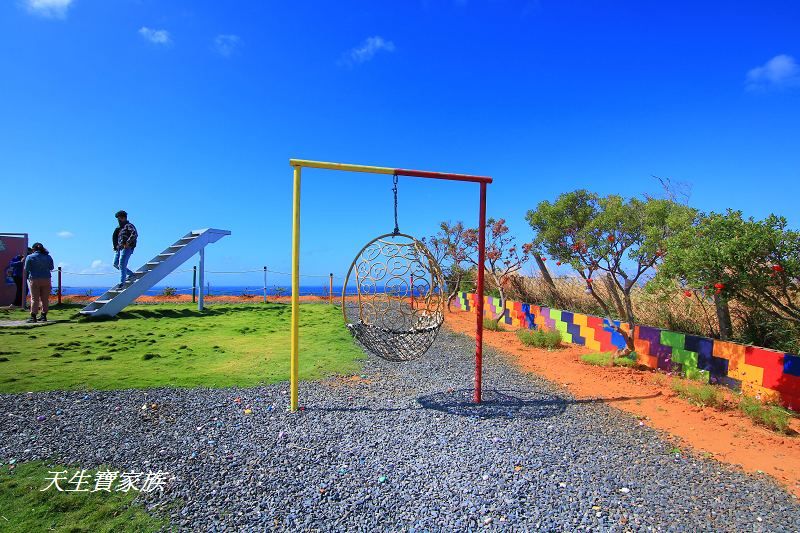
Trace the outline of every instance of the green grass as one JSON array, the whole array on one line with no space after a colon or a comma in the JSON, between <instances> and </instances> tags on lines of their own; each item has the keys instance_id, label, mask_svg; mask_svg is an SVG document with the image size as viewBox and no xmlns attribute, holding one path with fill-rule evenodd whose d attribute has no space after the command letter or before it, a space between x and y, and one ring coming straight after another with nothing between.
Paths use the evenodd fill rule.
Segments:
<instances>
[{"instance_id":1,"label":"green grass","mask_svg":"<svg viewBox=\"0 0 800 533\"><path fill-rule=\"evenodd\" d=\"M719 409L723 409L726 407L725 402L725 397L721 387L709 384L685 382L679 379L674 379L671 385L672 390L685 399L696 405L713 407Z\"/></svg>"},{"instance_id":2,"label":"green grass","mask_svg":"<svg viewBox=\"0 0 800 533\"><path fill-rule=\"evenodd\" d=\"M496 331L506 331L502 326L499 321L492 319L483 319L483 327L485 330Z\"/></svg>"},{"instance_id":3,"label":"green grass","mask_svg":"<svg viewBox=\"0 0 800 533\"><path fill-rule=\"evenodd\" d=\"M787 410L775 405L765 404L754 398L750 397L742 397L739 407L742 412L756 423L777 432L788 433L790 421L793 415Z\"/></svg>"},{"instance_id":4,"label":"green grass","mask_svg":"<svg viewBox=\"0 0 800 533\"><path fill-rule=\"evenodd\" d=\"M48 313L48 319L72 321L38 328L0 328L0 355L7 361L0 361L0 393L48 390L142 388L164 386L191 387L251 386L289 379L290 309L288 305L271 303L254 305L215 305L200 313L191 304L135 305L122 312L114 320L94 321L73 318L81 306L57 306ZM348 374L359 372L363 353L354 342L342 322L341 309L335 306L307 304L300 308L300 379L315 379L335 373ZM0 320L24 318L23 311L2 309Z\"/></svg>"},{"instance_id":5,"label":"green grass","mask_svg":"<svg viewBox=\"0 0 800 533\"><path fill-rule=\"evenodd\" d=\"M159 520L149 515L141 504L134 503L135 492L59 492L54 488L42 491L49 483L50 471L68 471L68 476L72 476L78 469L59 466L50 466L42 462L21 463L11 470L6 466L0 468L0 531L19 532L50 531L75 533L84 532L94 533L124 531L137 532L154 532L166 525L165 521ZM64 482L60 482L61 489L74 488ZM82 486L91 490L94 486ZM86 471L92 474L96 471Z\"/></svg>"},{"instance_id":6,"label":"green grass","mask_svg":"<svg viewBox=\"0 0 800 533\"><path fill-rule=\"evenodd\" d=\"M609 367L612 366L612 359L613 361L613 366L627 367L631 368L637 365L635 358L620 356L614 358L614 354L607 352L603 353L584 354L580 357L581 361L589 365Z\"/></svg>"},{"instance_id":7,"label":"green grass","mask_svg":"<svg viewBox=\"0 0 800 533\"><path fill-rule=\"evenodd\" d=\"M537 330L519 329L516 333L517 337L523 344L527 346L552 350L560 347L562 340L561 333L558 331L546 330Z\"/></svg>"}]
</instances>

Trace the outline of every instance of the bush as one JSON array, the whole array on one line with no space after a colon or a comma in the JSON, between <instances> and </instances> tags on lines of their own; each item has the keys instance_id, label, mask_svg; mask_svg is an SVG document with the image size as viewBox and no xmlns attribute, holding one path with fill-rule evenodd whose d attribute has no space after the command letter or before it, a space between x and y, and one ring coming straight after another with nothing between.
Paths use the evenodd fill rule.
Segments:
<instances>
[{"instance_id":1,"label":"bush","mask_svg":"<svg viewBox=\"0 0 800 533\"><path fill-rule=\"evenodd\" d=\"M789 433L789 423L792 416L787 410L775 405L763 404L757 399L750 397L742 397L739 406L740 410L753 421L774 431L785 433Z\"/></svg>"},{"instance_id":2,"label":"bush","mask_svg":"<svg viewBox=\"0 0 800 533\"><path fill-rule=\"evenodd\" d=\"M584 363L597 366L612 366L612 360L613 362L613 366L618 366L631 368L637 365L634 353L633 358L626 356L614 357L614 354L606 352L607 353L598 353L582 355L580 359Z\"/></svg>"},{"instance_id":3,"label":"bush","mask_svg":"<svg viewBox=\"0 0 800 533\"><path fill-rule=\"evenodd\" d=\"M483 321L483 327L485 330L496 331L504 331L504 329L498 321L493 319L486 319L486 317Z\"/></svg>"},{"instance_id":4,"label":"bush","mask_svg":"<svg viewBox=\"0 0 800 533\"><path fill-rule=\"evenodd\" d=\"M713 407L722 410L725 406L725 399L723 391L720 387L708 384L698 384L686 383L677 379L672 382L671 388L681 397L696 405Z\"/></svg>"},{"instance_id":5,"label":"bush","mask_svg":"<svg viewBox=\"0 0 800 533\"><path fill-rule=\"evenodd\" d=\"M533 330L521 329L516 332L518 338L524 345L539 348L543 348L552 350L560 347L562 339L560 331L542 330Z\"/></svg>"},{"instance_id":6,"label":"bush","mask_svg":"<svg viewBox=\"0 0 800 533\"><path fill-rule=\"evenodd\" d=\"M173 287L165 287L162 292L161 294L162 296L171 297L176 295L177 293L177 289Z\"/></svg>"}]
</instances>

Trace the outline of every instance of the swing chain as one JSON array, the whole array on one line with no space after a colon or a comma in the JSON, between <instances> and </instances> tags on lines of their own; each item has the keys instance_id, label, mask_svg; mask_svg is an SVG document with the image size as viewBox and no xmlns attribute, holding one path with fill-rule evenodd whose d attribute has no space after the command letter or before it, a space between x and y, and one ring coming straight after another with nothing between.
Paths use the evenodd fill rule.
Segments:
<instances>
[{"instance_id":1,"label":"swing chain","mask_svg":"<svg viewBox=\"0 0 800 533\"><path fill-rule=\"evenodd\" d=\"M393 176L393 189L392 189L394 197L394 216L395 226L393 231L393 235L398 235L400 232L398 224L398 190L397 186L398 182L398 177L395 173Z\"/></svg>"}]
</instances>

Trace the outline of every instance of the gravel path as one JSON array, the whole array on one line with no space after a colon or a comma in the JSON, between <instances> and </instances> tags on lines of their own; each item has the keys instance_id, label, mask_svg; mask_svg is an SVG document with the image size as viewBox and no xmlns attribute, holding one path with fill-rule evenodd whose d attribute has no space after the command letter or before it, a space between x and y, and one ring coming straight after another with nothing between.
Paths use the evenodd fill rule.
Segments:
<instances>
[{"instance_id":1,"label":"gravel path","mask_svg":"<svg viewBox=\"0 0 800 533\"><path fill-rule=\"evenodd\" d=\"M717 462L676 455L671 444L633 418L599 402L576 401L545 380L521 374L497 354L485 354L485 405L470 406L473 340L444 331L424 360L396 365L370 358L364 362L364 379L335 378L300 385L302 413L286 413L288 384L248 389L119 391L82 393L43 393L0 396L0 461L47 458L88 468L108 463L122 470L164 470L174 475L165 494L144 497L155 508L179 497L183 504L170 511L174 523L186 531L341 530L451 530L494 529L527 530L800 531L800 505L765 476L750 476ZM141 410L143 402L158 402L158 410ZM245 416L244 407L251 406L254 413Z\"/></svg>"}]
</instances>

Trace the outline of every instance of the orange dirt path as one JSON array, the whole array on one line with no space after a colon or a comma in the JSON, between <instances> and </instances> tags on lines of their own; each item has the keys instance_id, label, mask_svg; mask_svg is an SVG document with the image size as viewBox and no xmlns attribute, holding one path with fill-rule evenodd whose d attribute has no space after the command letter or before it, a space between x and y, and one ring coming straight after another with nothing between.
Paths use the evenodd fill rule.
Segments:
<instances>
[{"instance_id":1,"label":"orange dirt path","mask_svg":"<svg viewBox=\"0 0 800 533\"><path fill-rule=\"evenodd\" d=\"M800 439L796 436L783 436L756 425L737 410L721 411L707 407L698 407L676 396L670 387L670 377L660 373L617 367L597 367L580 362L579 356L591 352L588 348L574 345L553 352L524 346L512 331L497 332L484 330L484 344L510 356L514 363L524 371L535 373L566 388L574 396L581 399L591 398L604 399L617 408L635 415L642 423L670 434L677 447L689 446L699 453L709 454L719 461L741 466L746 472L760 471L770 475L797 497L800 497ZM475 326L475 314L455 310L447 314L446 324L451 330L474 336ZM800 421L794 419L791 426L795 431L800 430Z\"/></svg>"}]
</instances>

